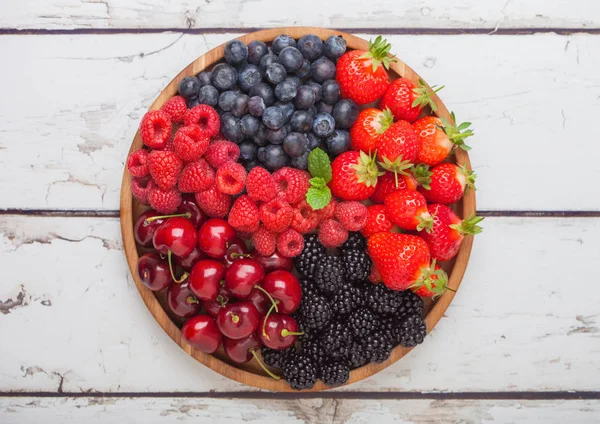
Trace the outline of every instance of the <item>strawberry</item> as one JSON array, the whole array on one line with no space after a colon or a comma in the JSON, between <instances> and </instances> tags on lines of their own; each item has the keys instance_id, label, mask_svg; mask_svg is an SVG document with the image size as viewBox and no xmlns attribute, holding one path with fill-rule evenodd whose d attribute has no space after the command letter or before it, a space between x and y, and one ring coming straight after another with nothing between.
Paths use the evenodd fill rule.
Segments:
<instances>
[{"instance_id":1,"label":"strawberry","mask_svg":"<svg viewBox=\"0 0 600 424\"><path fill-rule=\"evenodd\" d=\"M385 199L385 207L387 216L393 223L406 230L416 230L420 231L424 229L429 233L433 225L433 219L428 210L426 201L422 194L414 190L399 190L388 195Z\"/></svg>"},{"instance_id":2,"label":"strawberry","mask_svg":"<svg viewBox=\"0 0 600 424\"><path fill-rule=\"evenodd\" d=\"M374 192L376 187L378 177L382 174L378 168L374 158L364 152L348 151L338 156L331 165L332 171L332 178L329 184L332 194L344 200L365 200L371 196Z\"/></svg>"},{"instance_id":3,"label":"strawberry","mask_svg":"<svg viewBox=\"0 0 600 424\"><path fill-rule=\"evenodd\" d=\"M369 41L369 51L354 50L347 52L338 60L337 65L336 77L341 89L341 96L344 98L349 98L359 104L366 104L374 101L381 97L386 91L389 84L386 70L394 59L387 56L392 46L379 36L373 41Z\"/></svg>"},{"instance_id":4,"label":"strawberry","mask_svg":"<svg viewBox=\"0 0 600 424\"><path fill-rule=\"evenodd\" d=\"M406 170L416 161L418 154L418 139L414 130L408 121L399 121L390 126L390 127L379 140L377 147L377 152L380 162L383 168L394 173L397 177L398 174L406 174Z\"/></svg>"},{"instance_id":5,"label":"strawberry","mask_svg":"<svg viewBox=\"0 0 600 424\"><path fill-rule=\"evenodd\" d=\"M374 108L368 108L361 111L355 123L350 129L351 145L353 150L360 150L371 154L376 150L378 141L386 130L393 124L393 116L388 108L384 111Z\"/></svg>"},{"instance_id":6,"label":"strawberry","mask_svg":"<svg viewBox=\"0 0 600 424\"><path fill-rule=\"evenodd\" d=\"M461 124L457 127L454 123L450 123L444 118L441 119L433 116L426 116L414 122L413 127L417 135L419 144L418 161L419 162L432 166L442 162L451 152L455 145L465 150L469 150L471 148L464 143L464 140L474 134L472 131L467 129L471 124L467 122ZM455 122L455 114L451 113L452 121Z\"/></svg>"},{"instance_id":7,"label":"strawberry","mask_svg":"<svg viewBox=\"0 0 600 424\"><path fill-rule=\"evenodd\" d=\"M400 78L393 81L389 86L380 103L380 109L389 108L397 120L405 120L411 123L415 121L419 116L424 107L429 106L434 113L438 108L431 97L433 93L437 93L443 86L433 90L436 86L429 89L423 80L419 79L419 86L415 85L413 82L406 78Z\"/></svg>"},{"instance_id":8,"label":"strawberry","mask_svg":"<svg viewBox=\"0 0 600 424\"><path fill-rule=\"evenodd\" d=\"M375 203L383 203L385 198L389 194L395 191L405 189L416 190L418 185L417 182L413 176L409 174L397 176L397 185L396 182L396 177L394 173L386 172L378 180L375 192L373 194L370 198L371 201Z\"/></svg>"},{"instance_id":9,"label":"strawberry","mask_svg":"<svg viewBox=\"0 0 600 424\"><path fill-rule=\"evenodd\" d=\"M475 216L462 220L446 205L438 204L432 204L427 207L429 212L433 217L433 225L430 234L422 234L423 238L429 247L432 258L442 261L450 260L457 254L459 250L464 237L480 233L483 230L477 224L481 222L484 218Z\"/></svg>"},{"instance_id":10,"label":"strawberry","mask_svg":"<svg viewBox=\"0 0 600 424\"><path fill-rule=\"evenodd\" d=\"M464 166L459 166L453 163L441 163L430 170L429 174L424 177L417 175L417 179L421 184L419 190L425 197L428 202L435 203L451 204L457 202L463 197L464 193L467 188L475 189L474 183L477 175L471 170L469 170ZM422 170L426 169L423 166Z\"/></svg>"},{"instance_id":11,"label":"strawberry","mask_svg":"<svg viewBox=\"0 0 600 424\"><path fill-rule=\"evenodd\" d=\"M378 233L371 236L368 241L368 253L372 260L384 284L388 287L394 290L405 290L421 280L424 269L428 269L430 265L430 254L427 244L420 237L406 234L388 233Z\"/></svg>"},{"instance_id":12,"label":"strawberry","mask_svg":"<svg viewBox=\"0 0 600 424\"><path fill-rule=\"evenodd\" d=\"M393 228L393 223L389 219L386 214L385 207L384 205L372 205L367 207L368 213L368 218L366 224L360 232L367 238L374 234L381 232L388 232Z\"/></svg>"},{"instance_id":13,"label":"strawberry","mask_svg":"<svg viewBox=\"0 0 600 424\"><path fill-rule=\"evenodd\" d=\"M412 285L411 284L410 289L420 296L425 297L430 297L435 298L441 296L445 291L447 289L454 291L453 289L448 288L448 277L447 275L436 262L434 258L430 267L422 269L422 275L420 279Z\"/></svg>"}]
</instances>

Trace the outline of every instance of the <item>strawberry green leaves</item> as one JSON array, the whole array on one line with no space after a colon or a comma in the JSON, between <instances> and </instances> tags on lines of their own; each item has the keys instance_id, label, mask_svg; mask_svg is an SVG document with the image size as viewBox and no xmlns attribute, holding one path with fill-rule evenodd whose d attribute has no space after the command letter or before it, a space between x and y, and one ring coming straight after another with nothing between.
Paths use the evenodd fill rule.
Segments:
<instances>
[{"instance_id":1,"label":"strawberry green leaves","mask_svg":"<svg viewBox=\"0 0 600 424\"><path fill-rule=\"evenodd\" d=\"M388 56L391 49L391 44L388 43L387 40L382 38L382 36L378 36L375 40L369 40L369 51L360 57L362 59L368 59L372 60L372 71L375 72L381 64L386 68L384 69L389 69L391 63L396 61L394 56L390 57Z\"/></svg>"},{"instance_id":2,"label":"strawberry green leaves","mask_svg":"<svg viewBox=\"0 0 600 424\"><path fill-rule=\"evenodd\" d=\"M309 181L311 185L308 190L306 196L307 203L311 206L313 210L317 210L325 208L330 202L332 197L331 192L327 184L332 179L332 173L331 164L328 156L321 148L316 148L309 153L308 158L308 168L312 177Z\"/></svg>"},{"instance_id":3,"label":"strawberry green leaves","mask_svg":"<svg viewBox=\"0 0 600 424\"><path fill-rule=\"evenodd\" d=\"M439 127L448 137L455 145L466 151L470 150L472 148L464 143L465 139L475 134L471 129L467 129L471 126L471 122L464 122L456 126L456 120L454 112L451 112L451 118L452 122L449 122L446 118L442 117L440 118L443 125Z\"/></svg>"},{"instance_id":4,"label":"strawberry green leaves","mask_svg":"<svg viewBox=\"0 0 600 424\"><path fill-rule=\"evenodd\" d=\"M411 106L413 107L425 108L423 107L429 106L433 112L437 112L437 106L433 100L431 95L438 92L446 86L437 87L436 84L429 89L426 84L422 79L419 79L419 86L413 89L413 91L417 96L413 102Z\"/></svg>"}]
</instances>

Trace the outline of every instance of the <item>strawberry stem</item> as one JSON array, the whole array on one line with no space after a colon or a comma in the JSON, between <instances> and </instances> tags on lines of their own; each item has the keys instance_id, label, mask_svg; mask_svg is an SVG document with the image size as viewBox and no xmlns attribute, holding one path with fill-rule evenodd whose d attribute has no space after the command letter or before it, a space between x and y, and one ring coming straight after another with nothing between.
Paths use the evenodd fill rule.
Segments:
<instances>
[{"instance_id":1,"label":"strawberry stem","mask_svg":"<svg viewBox=\"0 0 600 424\"><path fill-rule=\"evenodd\" d=\"M389 57L389 53L391 49L391 44L388 43L387 40L382 38L382 36L378 36L375 40L369 40L369 51L360 56L361 59L367 59L372 61L372 70L374 74L376 72L380 65L383 65L385 69L389 69L390 63L397 61L394 56Z\"/></svg>"},{"instance_id":2,"label":"strawberry stem","mask_svg":"<svg viewBox=\"0 0 600 424\"><path fill-rule=\"evenodd\" d=\"M421 277L413 284L409 287L414 291L418 291L421 287L425 287L429 292L433 294L432 298L434 299L442 295L446 290L457 291L448 287L448 277L445 271L441 269L436 269L436 260L434 259L429 267L425 267L421 268Z\"/></svg>"},{"instance_id":3,"label":"strawberry stem","mask_svg":"<svg viewBox=\"0 0 600 424\"><path fill-rule=\"evenodd\" d=\"M276 380L280 379L281 378L270 371L259 357L256 352L256 349L251 349L250 352L254 358L259 364L264 371L271 377Z\"/></svg>"},{"instance_id":4,"label":"strawberry stem","mask_svg":"<svg viewBox=\"0 0 600 424\"><path fill-rule=\"evenodd\" d=\"M175 276L172 264L172 252L169 250L167 255L168 259L169 268L171 276L174 282L178 284L182 283L186 279L187 279L189 275L186 271L178 280Z\"/></svg>"},{"instance_id":5,"label":"strawberry stem","mask_svg":"<svg viewBox=\"0 0 600 424\"><path fill-rule=\"evenodd\" d=\"M359 183L363 183L368 187L372 187L376 186L377 182L379 176L383 175L383 171L382 173L377 166L376 157L376 153L372 156L362 151L361 150L357 163L350 166L356 171L357 181Z\"/></svg>"},{"instance_id":6,"label":"strawberry stem","mask_svg":"<svg viewBox=\"0 0 600 424\"><path fill-rule=\"evenodd\" d=\"M422 163L415 166L413 166L411 170L414 177L417 181L424 189L429 190L431 189L430 185L432 172L429 170L429 166L423 163Z\"/></svg>"},{"instance_id":7,"label":"strawberry stem","mask_svg":"<svg viewBox=\"0 0 600 424\"><path fill-rule=\"evenodd\" d=\"M461 173L465 176L466 180L466 188L470 188L474 190L476 190L475 183L477 176L474 172L474 171L467 169L466 165L459 165L459 169Z\"/></svg>"},{"instance_id":8,"label":"strawberry stem","mask_svg":"<svg viewBox=\"0 0 600 424\"><path fill-rule=\"evenodd\" d=\"M183 217L188 218L192 217L190 212L185 212L187 213L180 214L164 215L160 216L156 216L150 217L145 219L144 224L145 225L147 225L152 222L159 219L163 219L175 217Z\"/></svg>"},{"instance_id":9,"label":"strawberry stem","mask_svg":"<svg viewBox=\"0 0 600 424\"><path fill-rule=\"evenodd\" d=\"M482 228L478 225L484 218L484 217L473 216L469 216L458 224L449 225L449 227L457 231L464 236L471 236L482 232Z\"/></svg>"}]
</instances>

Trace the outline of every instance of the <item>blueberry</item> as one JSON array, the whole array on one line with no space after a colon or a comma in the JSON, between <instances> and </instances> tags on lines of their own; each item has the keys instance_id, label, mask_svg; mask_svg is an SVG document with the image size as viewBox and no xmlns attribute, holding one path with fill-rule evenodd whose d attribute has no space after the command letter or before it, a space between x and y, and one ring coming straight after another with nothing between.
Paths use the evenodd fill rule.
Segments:
<instances>
[{"instance_id":1,"label":"blueberry","mask_svg":"<svg viewBox=\"0 0 600 424\"><path fill-rule=\"evenodd\" d=\"M239 73L238 80L239 86L243 91L247 92L254 86L262 81L262 77L259 70L257 66L252 64L247 64L242 67Z\"/></svg>"},{"instance_id":2,"label":"blueberry","mask_svg":"<svg viewBox=\"0 0 600 424\"><path fill-rule=\"evenodd\" d=\"M306 82L305 85L309 87L314 91L315 95L315 103L320 102L322 98L322 88L321 84L318 83L311 80L311 81Z\"/></svg>"},{"instance_id":3,"label":"blueberry","mask_svg":"<svg viewBox=\"0 0 600 424\"><path fill-rule=\"evenodd\" d=\"M295 73L296 76L301 79L304 79L310 76L310 63L308 60L304 60L302 66Z\"/></svg>"},{"instance_id":4,"label":"blueberry","mask_svg":"<svg viewBox=\"0 0 600 424\"><path fill-rule=\"evenodd\" d=\"M308 167L308 158L309 152L305 152L302 156L298 157L291 157L290 159L289 166L293 167L294 168L302 170L306 170Z\"/></svg>"},{"instance_id":5,"label":"blueberry","mask_svg":"<svg viewBox=\"0 0 600 424\"><path fill-rule=\"evenodd\" d=\"M340 86L338 82L334 80L328 80L323 83L322 88L322 101L330 105L334 105L339 101L340 97L341 90Z\"/></svg>"},{"instance_id":6,"label":"blueberry","mask_svg":"<svg viewBox=\"0 0 600 424\"><path fill-rule=\"evenodd\" d=\"M240 143L244 139L244 135L242 131L239 119L228 112L225 112L221 117L221 132L225 138L231 141L236 143Z\"/></svg>"},{"instance_id":7,"label":"blueberry","mask_svg":"<svg viewBox=\"0 0 600 424\"><path fill-rule=\"evenodd\" d=\"M198 97L194 97L196 98L188 99L187 102L187 108L190 109L198 105L203 104Z\"/></svg>"},{"instance_id":8,"label":"blueberry","mask_svg":"<svg viewBox=\"0 0 600 424\"><path fill-rule=\"evenodd\" d=\"M330 36L325 40L324 45L323 51L325 56L332 60L335 60L341 57L346 51L346 43L345 39L341 36Z\"/></svg>"},{"instance_id":9,"label":"blueberry","mask_svg":"<svg viewBox=\"0 0 600 424\"><path fill-rule=\"evenodd\" d=\"M209 105L214 107L218 104L219 98L219 92L214 86L210 85L205 85L200 88L199 96L198 94L198 99L200 103Z\"/></svg>"},{"instance_id":10,"label":"blueberry","mask_svg":"<svg viewBox=\"0 0 600 424\"><path fill-rule=\"evenodd\" d=\"M250 161L255 159L257 154L258 146L251 141L246 140L239 144L240 152L240 159L243 161Z\"/></svg>"},{"instance_id":11,"label":"blueberry","mask_svg":"<svg viewBox=\"0 0 600 424\"><path fill-rule=\"evenodd\" d=\"M306 111L314 118L319 112L316 107L316 106L313 105Z\"/></svg>"},{"instance_id":12,"label":"blueberry","mask_svg":"<svg viewBox=\"0 0 600 424\"><path fill-rule=\"evenodd\" d=\"M322 101L318 103L317 103L316 107L318 112L322 112L332 114L333 112L333 105L326 104L326 103Z\"/></svg>"},{"instance_id":13,"label":"blueberry","mask_svg":"<svg viewBox=\"0 0 600 424\"><path fill-rule=\"evenodd\" d=\"M178 90L180 95L187 99L192 99L198 96L200 88L200 83L196 77L186 77L179 83Z\"/></svg>"},{"instance_id":14,"label":"blueberry","mask_svg":"<svg viewBox=\"0 0 600 424\"><path fill-rule=\"evenodd\" d=\"M289 156L286 154L281 145L269 145L264 148L264 160L262 161L266 168L271 171L275 171L287 165L289 161Z\"/></svg>"},{"instance_id":15,"label":"blueberry","mask_svg":"<svg viewBox=\"0 0 600 424\"><path fill-rule=\"evenodd\" d=\"M286 102L292 100L296 96L298 87L293 79L288 78L275 86L275 97L282 102Z\"/></svg>"},{"instance_id":16,"label":"blueberry","mask_svg":"<svg viewBox=\"0 0 600 424\"><path fill-rule=\"evenodd\" d=\"M307 133L307 137L309 141L309 150L312 150L316 148L320 148L326 151L327 149L325 144L323 140L312 132Z\"/></svg>"},{"instance_id":17,"label":"blueberry","mask_svg":"<svg viewBox=\"0 0 600 424\"><path fill-rule=\"evenodd\" d=\"M346 99L342 99L334 106L333 113L337 127L343 129L349 129L356 121L358 117L359 112L359 108L352 100Z\"/></svg>"},{"instance_id":18,"label":"blueberry","mask_svg":"<svg viewBox=\"0 0 600 424\"><path fill-rule=\"evenodd\" d=\"M254 159L247 161L243 161L242 164L247 172L250 172L254 167L259 166L260 166L260 163L255 159Z\"/></svg>"},{"instance_id":19,"label":"blueberry","mask_svg":"<svg viewBox=\"0 0 600 424\"><path fill-rule=\"evenodd\" d=\"M280 108L275 106L271 106L266 109L262 117L262 121L268 128L272 129L276 129L281 128L284 124L284 118L283 113Z\"/></svg>"},{"instance_id":20,"label":"blueberry","mask_svg":"<svg viewBox=\"0 0 600 424\"><path fill-rule=\"evenodd\" d=\"M297 91L297 94L295 98L294 103L297 109L301 109L306 110L310 108L314 105L315 101L315 94L312 88L307 86L300 86Z\"/></svg>"},{"instance_id":21,"label":"blueberry","mask_svg":"<svg viewBox=\"0 0 600 424\"><path fill-rule=\"evenodd\" d=\"M268 145L269 143L266 136L267 130L268 130L265 125L261 122L258 130L254 136L253 141L257 146L262 147Z\"/></svg>"},{"instance_id":22,"label":"blueberry","mask_svg":"<svg viewBox=\"0 0 600 424\"><path fill-rule=\"evenodd\" d=\"M260 126L261 120L258 118L248 114L242 117L240 121L241 129L244 135L249 138L253 137L257 133Z\"/></svg>"},{"instance_id":23,"label":"blueberry","mask_svg":"<svg viewBox=\"0 0 600 424\"><path fill-rule=\"evenodd\" d=\"M274 39L272 45L272 49L275 54L279 54L283 49L289 46L296 47L296 42L293 38L288 35L283 34L281 35L280 35Z\"/></svg>"},{"instance_id":24,"label":"blueberry","mask_svg":"<svg viewBox=\"0 0 600 424\"><path fill-rule=\"evenodd\" d=\"M266 79L273 84L276 85L283 81L287 76L286 70L282 64L275 62L266 67L265 75Z\"/></svg>"},{"instance_id":25,"label":"blueberry","mask_svg":"<svg viewBox=\"0 0 600 424\"><path fill-rule=\"evenodd\" d=\"M272 89L270 85L264 82L261 82L254 86L249 92L250 97L258 96L262 98L266 107L268 107L273 105L275 101L275 97Z\"/></svg>"},{"instance_id":26,"label":"blueberry","mask_svg":"<svg viewBox=\"0 0 600 424\"><path fill-rule=\"evenodd\" d=\"M279 54L279 61L285 68L289 72L295 72L301 68L304 62L304 58L298 49L294 47L285 47Z\"/></svg>"},{"instance_id":27,"label":"blueberry","mask_svg":"<svg viewBox=\"0 0 600 424\"><path fill-rule=\"evenodd\" d=\"M262 146L257 149L257 154L256 156L258 161L263 162L265 161L266 157L266 147L262 147Z\"/></svg>"},{"instance_id":28,"label":"blueberry","mask_svg":"<svg viewBox=\"0 0 600 424\"><path fill-rule=\"evenodd\" d=\"M214 66L211 76L212 85L216 87L220 91L224 91L232 89L235 85L237 81L238 75L237 71L230 65L223 63Z\"/></svg>"},{"instance_id":29,"label":"blueberry","mask_svg":"<svg viewBox=\"0 0 600 424\"><path fill-rule=\"evenodd\" d=\"M323 43L321 39L316 35L312 34L308 34L299 38L297 45L298 49L307 60L313 61L322 56L323 52Z\"/></svg>"},{"instance_id":30,"label":"blueberry","mask_svg":"<svg viewBox=\"0 0 600 424\"><path fill-rule=\"evenodd\" d=\"M336 66L332 61L325 57L321 57L312 63L311 68L311 75L313 80L319 83L323 83L327 80L334 79L336 72Z\"/></svg>"},{"instance_id":31,"label":"blueberry","mask_svg":"<svg viewBox=\"0 0 600 424\"><path fill-rule=\"evenodd\" d=\"M271 64L275 63L279 63L279 58L274 54L270 53L265 55L261 58L259 65L259 69L262 75L264 75L265 74L267 69Z\"/></svg>"},{"instance_id":32,"label":"blueberry","mask_svg":"<svg viewBox=\"0 0 600 424\"><path fill-rule=\"evenodd\" d=\"M246 94L238 94L234 100L232 105L231 112L236 117L240 118L246 114L248 110L248 106L249 98Z\"/></svg>"},{"instance_id":33,"label":"blueberry","mask_svg":"<svg viewBox=\"0 0 600 424\"><path fill-rule=\"evenodd\" d=\"M285 102L277 101L276 103L275 101L275 106L279 107L282 111L284 116L285 123L289 122L295 110L295 108L292 102Z\"/></svg>"},{"instance_id":34,"label":"blueberry","mask_svg":"<svg viewBox=\"0 0 600 424\"><path fill-rule=\"evenodd\" d=\"M211 72L207 71L203 71L198 74L197 77L201 87L211 84Z\"/></svg>"},{"instance_id":35,"label":"blueberry","mask_svg":"<svg viewBox=\"0 0 600 424\"><path fill-rule=\"evenodd\" d=\"M301 133L295 132L290 132L285 138L283 142L283 147L285 152L291 157L297 157L301 156L306 153L309 145L309 141L306 135Z\"/></svg>"},{"instance_id":36,"label":"blueberry","mask_svg":"<svg viewBox=\"0 0 600 424\"><path fill-rule=\"evenodd\" d=\"M305 133L310 131L312 127L313 121L313 116L307 111L299 110L294 112L290 120L291 127L292 131Z\"/></svg>"},{"instance_id":37,"label":"blueberry","mask_svg":"<svg viewBox=\"0 0 600 424\"><path fill-rule=\"evenodd\" d=\"M301 79L296 76L290 75L292 76L288 76L286 79L296 87L296 89L300 87L302 84Z\"/></svg>"},{"instance_id":38,"label":"blueberry","mask_svg":"<svg viewBox=\"0 0 600 424\"><path fill-rule=\"evenodd\" d=\"M218 104L219 108L223 110L224 111L231 111L235 98L238 96L238 93L234 91L226 91L222 93L221 93L219 97Z\"/></svg>"},{"instance_id":39,"label":"blueberry","mask_svg":"<svg viewBox=\"0 0 600 424\"><path fill-rule=\"evenodd\" d=\"M239 65L246 61L248 57L248 47L242 42L238 40L232 40L227 42L224 49L224 55L225 61L229 64L234 65Z\"/></svg>"},{"instance_id":40,"label":"blueberry","mask_svg":"<svg viewBox=\"0 0 600 424\"><path fill-rule=\"evenodd\" d=\"M312 129L315 134L320 137L327 137L332 134L335 128L336 124L334 117L329 114L325 113L318 113L314 119Z\"/></svg>"},{"instance_id":41,"label":"blueberry","mask_svg":"<svg viewBox=\"0 0 600 424\"><path fill-rule=\"evenodd\" d=\"M272 144L281 144L288 133L288 132L285 126L284 127L277 129L268 129L265 131L267 140L268 141Z\"/></svg>"},{"instance_id":42,"label":"blueberry","mask_svg":"<svg viewBox=\"0 0 600 424\"><path fill-rule=\"evenodd\" d=\"M350 135L348 131L344 130L336 129L326 140L327 149L330 154L334 156L337 156L349 150L350 148Z\"/></svg>"},{"instance_id":43,"label":"blueberry","mask_svg":"<svg viewBox=\"0 0 600 424\"><path fill-rule=\"evenodd\" d=\"M249 64L259 65L260 61L263 56L267 54L268 48L266 44L262 41L258 40L254 40L248 44L248 58L247 60Z\"/></svg>"},{"instance_id":44,"label":"blueberry","mask_svg":"<svg viewBox=\"0 0 600 424\"><path fill-rule=\"evenodd\" d=\"M266 108L266 106L263 99L262 98L258 96L254 96L249 99L248 104L248 111L252 116L256 117L260 117L263 115L264 111Z\"/></svg>"}]
</instances>

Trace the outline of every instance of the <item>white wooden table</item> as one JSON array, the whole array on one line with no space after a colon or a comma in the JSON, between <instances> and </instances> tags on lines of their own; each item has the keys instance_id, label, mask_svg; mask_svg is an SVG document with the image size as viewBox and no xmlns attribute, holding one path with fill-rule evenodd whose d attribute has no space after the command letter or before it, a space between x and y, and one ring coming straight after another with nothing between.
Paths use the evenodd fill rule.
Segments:
<instances>
[{"instance_id":1,"label":"white wooden table","mask_svg":"<svg viewBox=\"0 0 600 424\"><path fill-rule=\"evenodd\" d=\"M600 3L594 0L470 0L340 1L222 0L149 2L141 0L5 0L0 3L0 73L3 88L0 103L0 423L209 422L354 422L557 422L600 423L600 192L600 140L596 126L600 112ZM188 357L163 332L145 308L130 277L122 249L118 217L120 180L126 153L142 114L165 84L190 61L228 39L260 26L310 25L342 28L367 38L384 33L393 43L395 53L433 84L446 84L441 98L462 118L474 122L472 161L479 176L478 209L486 217L484 233L478 237L462 287L445 316L422 347L371 379L333 391L314 395L278 394L257 391L221 377Z\"/></svg>"}]
</instances>

